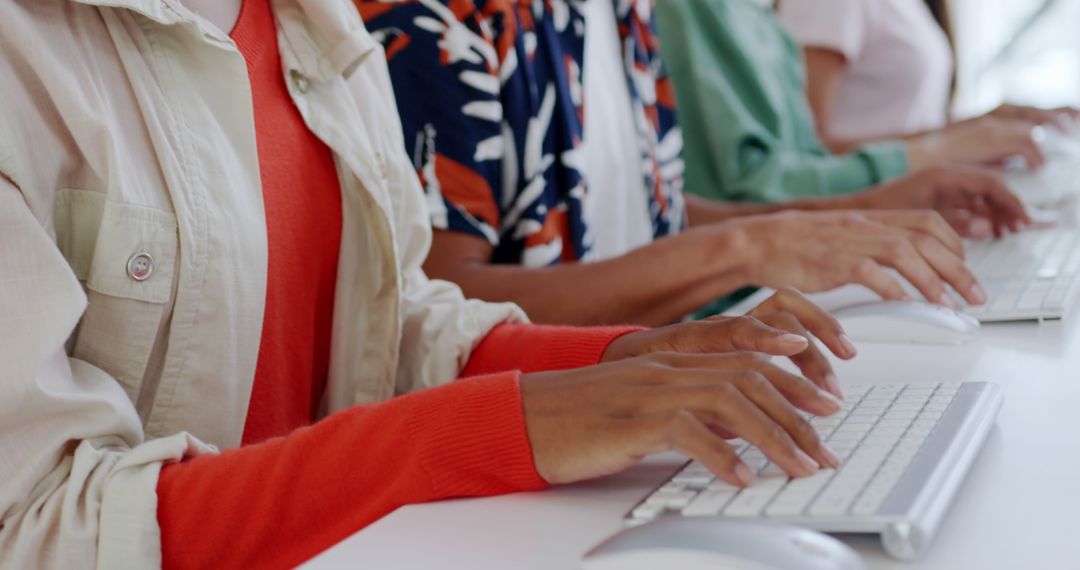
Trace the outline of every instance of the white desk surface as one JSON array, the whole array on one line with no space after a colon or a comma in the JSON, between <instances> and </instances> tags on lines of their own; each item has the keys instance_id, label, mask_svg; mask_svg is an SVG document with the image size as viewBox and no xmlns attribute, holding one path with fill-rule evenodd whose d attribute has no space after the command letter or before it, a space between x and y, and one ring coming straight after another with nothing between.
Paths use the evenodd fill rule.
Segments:
<instances>
[{"instance_id":1,"label":"white desk surface","mask_svg":"<svg viewBox=\"0 0 1080 570\"><path fill-rule=\"evenodd\" d=\"M963 569L1080 568L1080 328L1080 306L1074 306L1073 318L1058 324L1029 323L984 325L978 341L959 347L865 344L854 361L836 364L843 383L987 381L1001 385L1006 399L997 421L933 543L921 560L905 564L886 557L875 537L841 536L875 569L912 568L952 570ZM577 569L582 554L620 528L623 514L682 463L679 457L671 454L650 459L619 476L541 492L480 499L460 500L404 507L343 541L307 564L308 569L354 568L405 569Z\"/></svg>"}]
</instances>

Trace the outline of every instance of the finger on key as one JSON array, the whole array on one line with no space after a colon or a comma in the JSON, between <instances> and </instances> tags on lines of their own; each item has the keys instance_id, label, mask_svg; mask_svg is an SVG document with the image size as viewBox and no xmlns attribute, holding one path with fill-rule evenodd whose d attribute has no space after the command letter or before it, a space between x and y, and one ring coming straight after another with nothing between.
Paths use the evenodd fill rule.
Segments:
<instances>
[{"instance_id":1,"label":"finger on key","mask_svg":"<svg viewBox=\"0 0 1080 570\"><path fill-rule=\"evenodd\" d=\"M747 374L740 377L740 390L763 412L777 424L782 427L800 448L820 465L826 467L836 467L840 464L837 456L823 444L817 432L791 405L772 384L758 375Z\"/></svg>"},{"instance_id":2,"label":"finger on key","mask_svg":"<svg viewBox=\"0 0 1080 570\"><path fill-rule=\"evenodd\" d=\"M875 220L893 227L927 234L941 242L944 246L953 251L958 255L964 256L964 249L962 239L944 217L936 211L916 210L898 210L892 211L871 212L867 214Z\"/></svg>"},{"instance_id":3,"label":"finger on key","mask_svg":"<svg viewBox=\"0 0 1080 570\"><path fill-rule=\"evenodd\" d=\"M813 302L800 292L792 288L782 288L763 303L751 310L749 314L756 316L780 311L789 313L794 316L803 327L799 334L805 336L806 330L823 342L833 354L846 360L856 356L856 351L836 318Z\"/></svg>"},{"instance_id":4,"label":"finger on key","mask_svg":"<svg viewBox=\"0 0 1080 570\"><path fill-rule=\"evenodd\" d=\"M969 303L976 305L980 305L986 302L987 296L975 277L962 260L954 255L937 241L921 235L914 235L911 240L924 258L939 275Z\"/></svg>"},{"instance_id":5,"label":"finger on key","mask_svg":"<svg viewBox=\"0 0 1080 570\"><path fill-rule=\"evenodd\" d=\"M934 303L940 304L950 308L956 308L956 303L947 293L942 280L906 236L895 236L890 239L881 243L881 248L876 260L893 267L911 283L927 299Z\"/></svg>"},{"instance_id":6,"label":"finger on key","mask_svg":"<svg viewBox=\"0 0 1080 570\"><path fill-rule=\"evenodd\" d=\"M747 465L739 458L729 444L710 430L706 424L688 410L679 410L663 414L658 414L642 418L637 421L635 431L639 434L638 439L646 441L660 434L670 448L702 463L719 478L733 485L744 487L753 482L754 475Z\"/></svg>"},{"instance_id":7,"label":"finger on key","mask_svg":"<svg viewBox=\"0 0 1080 570\"><path fill-rule=\"evenodd\" d=\"M817 471L819 465L805 452L801 450L786 430L775 422L736 387L730 384L722 384L710 387L707 391L687 392L690 403L696 403L695 413L711 424L735 434L758 447L766 456L792 477L807 476Z\"/></svg>"},{"instance_id":8,"label":"finger on key","mask_svg":"<svg viewBox=\"0 0 1080 570\"><path fill-rule=\"evenodd\" d=\"M809 340L809 346L804 351L789 357L791 360L808 379L821 388L831 393L837 397L843 397L835 381L836 376L832 366L828 359L812 340L808 331L794 315L785 311L762 315L763 319L777 326L804 336Z\"/></svg>"}]
</instances>

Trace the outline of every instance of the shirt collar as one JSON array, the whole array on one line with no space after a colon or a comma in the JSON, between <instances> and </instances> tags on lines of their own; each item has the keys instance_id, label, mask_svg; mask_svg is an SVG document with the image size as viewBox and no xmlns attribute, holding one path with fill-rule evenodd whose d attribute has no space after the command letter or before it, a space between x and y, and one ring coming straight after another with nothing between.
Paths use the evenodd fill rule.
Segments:
<instances>
[{"instance_id":1,"label":"shirt collar","mask_svg":"<svg viewBox=\"0 0 1080 570\"><path fill-rule=\"evenodd\" d=\"M272 0L271 4L280 29L288 41L284 42L282 48L292 51L303 75L320 80L329 80L337 76L349 76L360 62L379 46L365 28L355 8L348 2L341 0ZM219 35L176 0L73 0L79 3L96 6L129 9L163 25L182 23L194 24L211 36ZM224 36L217 39L225 42Z\"/></svg>"},{"instance_id":2,"label":"shirt collar","mask_svg":"<svg viewBox=\"0 0 1080 570\"><path fill-rule=\"evenodd\" d=\"M72 0L77 3L95 6L128 9L143 15L157 22L164 24L173 24L190 19L185 14L191 14L174 0Z\"/></svg>"}]
</instances>

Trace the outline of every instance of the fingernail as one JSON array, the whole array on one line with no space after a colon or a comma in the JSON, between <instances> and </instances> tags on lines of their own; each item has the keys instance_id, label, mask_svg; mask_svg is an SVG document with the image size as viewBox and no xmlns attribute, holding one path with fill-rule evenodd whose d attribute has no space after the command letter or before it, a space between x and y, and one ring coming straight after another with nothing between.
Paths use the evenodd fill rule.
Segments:
<instances>
[{"instance_id":1,"label":"fingernail","mask_svg":"<svg viewBox=\"0 0 1080 570\"><path fill-rule=\"evenodd\" d=\"M735 466L734 470L736 478L745 486L750 485L754 479L754 475L744 463L738 462Z\"/></svg>"},{"instance_id":2,"label":"fingernail","mask_svg":"<svg viewBox=\"0 0 1080 570\"><path fill-rule=\"evenodd\" d=\"M838 377L833 373L826 373L825 382L829 389L829 395L837 399L838 404L844 399L844 395L839 383Z\"/></svg>"},{"instance_id":3,"label":"fingernail","mask_svg":"<svg viewBox=\"0 0 1080 570\"><path fill-rule=\"evenodd\" d=\"M939 298L939 304L940 304L951 309L957 309L957 304L947 292L943 292Z\"/></svg>"},{"instance_id":4,"label":"fingernail","mask_svg":"<svg viewBox=\"0 0 1080 570\"><path fill-rule=\"evenodd\" d=\"M839 337L839 341L842 347L846 353L850 356L855 356L857 353L855 346L849 337L845 334L841 334Z\"/></svg>"},{"instance_id":5,"label":"fingernail","mask_svg":"<svg viewBox=\"0 0 1080 570\"><path fill-rule=\"evenodd\" d=\"M779 339L782 342L790 344L808 345L808 341L805 337L794 334L788 333L780 336Z\"/></svg>"},{"instance_id":6,"label":"fingernail","mask_svg":"<svg viewBox=\"0 0 1080 570\"><path fill-rule=\"evenodd\" d=\"M812 474L818 470L820 466L811 458L807 454L800 450L796 449L795 452L796 459L802 468L803 474L808 475Z\"/></svg>"},{"instance_id":7,"label":"fingernail","mask_svg":"<svg viewBox=\"0 0 1080 570\"><path fill-rule=\"evenodd\" d=\"M833 468L838 468L841 462L838 456L829 448L826 445L822 444L820 449L820 453L826 460L827 466Z\"/></svg>"},{"instance_id":8,"label":"fingernail","mask_svg":"<svg viewBox=\"0 0 1080 570\"><path fill-rule=\"evenodd\" d=\"M976 283L971 287L969 296L974 299L975 303L982 305L986 302L988 297L986 292L980 284Z\"/></svg>"}]
</instances>

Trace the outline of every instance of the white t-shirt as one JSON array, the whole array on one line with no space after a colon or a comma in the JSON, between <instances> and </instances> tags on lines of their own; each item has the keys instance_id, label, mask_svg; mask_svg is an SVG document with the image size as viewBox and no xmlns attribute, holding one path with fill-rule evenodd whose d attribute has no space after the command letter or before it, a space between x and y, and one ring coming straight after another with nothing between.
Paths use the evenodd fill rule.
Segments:
<instances>
[{"instance_id":1,"label":"white t-shirt","mask_svg":"<svg viewBox=\"0 0 1080 570\"><path fill-rule=\"evenodd\" d=\"M947 121L947 108L953 68L953 59L947 36L937 23L923 0L782 0L778 6L780 20L797 41L804 46L838 51L847 59L848 69L829 114L828 132L835 138L856 139L906 133L943 127Z\"/></svg>"},{"instance_id":2,"label":"white t-shirt","mask_svg":"<svg viewBox=\"0 0 1080 570\"><path fill-rule=\"evenodd\" d=\"M586 25L583 67L584 101L584 131L582 144L583 174L588 185L588 192L584 201L584 218L593 238L593 250L589 260L601 260L616 257L653 241L653 228L649 212L643 169L644 159L640 149L617 24L613 0L589 0L582 3Z\"/></svg>"}]
</instances>

